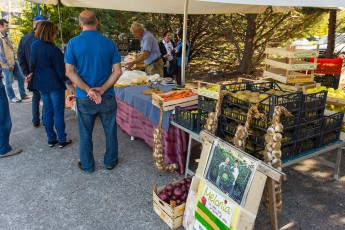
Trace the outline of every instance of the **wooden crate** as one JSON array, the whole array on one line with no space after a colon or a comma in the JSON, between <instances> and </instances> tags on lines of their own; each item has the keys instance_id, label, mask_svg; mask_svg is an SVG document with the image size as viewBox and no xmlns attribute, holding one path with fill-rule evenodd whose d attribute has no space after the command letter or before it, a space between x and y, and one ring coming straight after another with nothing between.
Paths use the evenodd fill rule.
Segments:
<instances>
[{"instance_id":1,"label":"wooden crate","mask_svg":"<svg viewBox=\"0 0 345 230\"><path fill-rule=\"evenodd\" d=\"M198 103L198 96L195 89L191 91L196 95L192 96L183 98L169 101L165 101L160 95L165 95L171 93L171 92L166 93L162 94L152 94L152 104L158 107L159 107L159 102L162 101L163 103L163 111L167 111L174 110L176 106L185 107L195 105L199 104Z\"/></svg>"},{"instance_id":2,"label":"wooden crate","mask_svg":"<svg viewBox=\"0 0 345 230\"><path fill-rule=\"evenodd\" d=\"M288 50L285 48L269 48L267 47L264 52L266 54L281 56L289 58L307 58L318 57L319 53L318 54L318 50L310 50L296 49L292 49Z\"/></svg>"},{"instance_id":3,"label":"wooden crate","mask_svg":"<svg viewBox=\"0 0 345 230\"><path fill-rule=\"evenodd\" d=\"M278 68L268 68L268 69L264 71L263 76L266 78L271 78L275 80L279 81L286 84L289 83L299 83L312 82L314 81L314 77L313 74L305 74L298 72L293 71L289 71L289 73L290 74L286 75L286 70Z\"/></svg>"},{"instance_id":4,"label":"wooden crate","mask_svg":"<svg viewBox=\"0 0 345 230\"><path fill-rule=\"evenodd\" d=\"M335 104L344 105L345 105L345 99L341 98L336 98L328 96L327 97L327 102Z\"/></svg>"},{"instance_id":5,"label":"wooden crate","mask_svg":"<svg viewBox=\"0 0 345 230\"><path fill-rule=\"evenodd\" d=\"M272 59L266 58L265 60L265 64L279 68L287 70L315 70L317 66L317 63L308 62L300 60L292 59L290 62L292 63L288 63L289 61L285 58L270 58Z\"/></svg>"},{"instance_id":6,"label":"wooden crate","mask_svg":"<svg viewBox=\"0 0 345 230\"><path fill-rule=\"evenodd\" d=\"M157 185L154 185L153 190L153 207L154 211L158 214L171 229L175 229L181 226L182 226L183 215L184 213L185 207L185 203L182 204L178 206L177 207L175 202L171 202L171 204L169 204L160 199L158 195L164 188L165 186L158 188L157 189ZM171 184L176 184L177 182L177 181L173 183Z\"/></svg>"},{"instance_id":7,"label":"wooden crate","mask_svg":"<svg viewBox=\"0 0 345 230\"><path fill-rule=\"evenodd\" d=\"M216 99L218 100L220 95L221 87L221 85L217 84L210 83L198 81L198 95L200 95L209 98ZM217 89L217 91L212 91L207 89L210 87L216 87Z\"/></svg>"}]
</instances>

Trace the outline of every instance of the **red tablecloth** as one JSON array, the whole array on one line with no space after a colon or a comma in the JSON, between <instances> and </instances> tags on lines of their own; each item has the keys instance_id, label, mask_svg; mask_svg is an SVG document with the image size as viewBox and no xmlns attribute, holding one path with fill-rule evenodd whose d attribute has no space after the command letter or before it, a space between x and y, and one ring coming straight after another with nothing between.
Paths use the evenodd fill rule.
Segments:
<instances>
[{"instance_id":1,"label":"red tablecloth","mask_svg":"<svg viewBox=\"0 0 345 230\"><path fill-rule=\"evenodd\" d=\"M121 129L131 136L142 139L151 147L153 147L153 131L156 127L139 111L120 99L116 98L117 104L117 122ZM185 154L187 150L187 140L187 133L181 130L174 126L170 125L168 132L163 131L163 136L162 140L164 151L164 159L165 163L177 163L179 167L178 173L183 174L184 172L185 158Z\"/></svg>"}]
</instances>

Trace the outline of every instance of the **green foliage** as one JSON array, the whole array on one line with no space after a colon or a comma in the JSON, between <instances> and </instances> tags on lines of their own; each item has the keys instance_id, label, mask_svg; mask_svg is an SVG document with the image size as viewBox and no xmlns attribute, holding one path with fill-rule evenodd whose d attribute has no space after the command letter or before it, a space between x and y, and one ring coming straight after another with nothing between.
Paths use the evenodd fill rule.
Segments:
<instances>
[{"instance_id":1,"label":"green foliage","mask_svg":"<svg viewBox=\"0 0 345 230\"><path fill-rule=\"evenodd\" d=\"M188 36L191 46L189 56L189 60L198 64L198 71L202 70L202 67L209 68L210 66L219 70L228 72L235 71L242 73L250 73L261 65L264 56L263 52L267 43L274 43L277 45L283 45L288 41L292 41L298 38L306 37L310 35L315 35L322 36L327 34L327 27L328 10L321 10L314 8L303 8L296 11L285 13L274 13L270 7L262 14L233 14L211 15L188 15ZM92 9L96 14L99 21L99 31L111 38L116 42L118 34L123 33L130 34L129 28L133 21L139 21L145 25L146 29L153 33L159 40L162 39L162 32L167 29L174 33L183 23L183 15L128 12L111 10L97 9ZM79 13L86 8L80 8L66 7L60 4L61 24L63 43L59 33L56 44L68 43L69 39L79 34L81 30L77 20ZM35 10L30 8L30 3L28 3L20 20L21 30L23 34L28 34L32 29L32 20ZM47 5L41 5L42 15L53 22L59 24L58 10L57 6ZM338 12L337 32L345 32L345 12Z\"/></svg>"}]
</instances>

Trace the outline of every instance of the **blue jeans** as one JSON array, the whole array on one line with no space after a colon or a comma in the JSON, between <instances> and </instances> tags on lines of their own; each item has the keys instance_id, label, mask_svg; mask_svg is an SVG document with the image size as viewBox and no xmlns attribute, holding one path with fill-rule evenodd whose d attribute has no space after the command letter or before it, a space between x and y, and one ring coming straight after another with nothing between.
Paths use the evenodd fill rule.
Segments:
<instances>
[{"instance_id":1,"label":"blue jeans","mask_svg":"<svg viewBox=\"0 0 345 230\"><path fill-rule=\"evenodd\" d=\"M40 123L40 105L41 95L39 91L35 90L33 90L32 103L32 123L35 125L39 125Z\"/></svg>"},{"instance_id":2,"label":"blue jeans","mask_svg":"<svg viewBox=\"0 0 345 230\"><path fill-rule=\"evenodd\" d=\"M80 141L80 160L85 171L93 172L95 166L93 152L93 147L92 134L95 121L98 115L100 116L101 122L104 130L106 142L106 151L104 157L104 164L111 167L115 165L118 158L117 126L116 121L116 115L117 107L116 102L114 97L106 96L102 96L102 103L97 105L97 104L89 99L85 98L77 98L78 120L78 125Z\"/></svg>"},{"instance_id":3,"label":"blue jeans","mask_svg":"<svg viewBox=\"0 0 345 230\"><path fill-rule=\"evenodd\" d=\"M4 84L3 83L1 77L0 80L0 155L2 155L12 150L11 146L9 144L9 139L12 126L12 124L10 114L9 106L6 93Z\"/></svg>"},{"instance_id":4,"label":"blue jeans","mask_svg":"<svg viewBox=\"0 0 345 230\"><path fill-rule=\"evenodd\" d=\"M50 92L41 92L43 103L43 122L45 126L46 134L47 132L48 141L54 141L58 140L60 142L65 142L66 140L65 126L64 115L65 109L64 111L65 103L65 90L63 89ZM55 125L56 133L54 127Z\"/></svg>"},{"instance_id":5,"label":"blue jeans","mask_svg":"<svg viewBox=\"0 0 345 230\"><path fill-rule=\"evenodd\" d=\"M12 87L12 85L14 81L14 76L16 76L18 82L18 86L20 94L21 99L22 99L28 96L25 91L24 84L24 76L20 68L18 61L15 61L14 69L13 70L3 69L3 75L5 79L5 83L6 87L7 95L10 100L14 99L16 97Z\"/></svg>"}]
</instances>

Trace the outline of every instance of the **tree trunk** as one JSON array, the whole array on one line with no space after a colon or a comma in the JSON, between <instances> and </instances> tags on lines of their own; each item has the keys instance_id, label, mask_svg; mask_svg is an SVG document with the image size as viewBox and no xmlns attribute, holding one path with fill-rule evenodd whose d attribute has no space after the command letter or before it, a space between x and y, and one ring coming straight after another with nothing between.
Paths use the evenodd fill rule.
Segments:
<instances>
[{"instance_id":1,"label":"tree trunk","mask_svg":"<svg viewBox=\"0 0 345 230\"><path fill-rule=\"evenodd\" d=\"M248 74L253 70L253 65L254 45L254 41L256 33L256 22L255 22L257 15L255 14L246 14L245 17L247 25L246 26L244 49L242 53L242 57L240 60L239 66L238 67L238 71L239 73Z\"/></svg>"},{"instance_id":2,"label":"tree trunk","mask_svg":"<svg viewBox=\"0 0 345 230\"><path fill-rule=\"evenodd\" d=\"M327 49L325 53L326 58L334 58L335 39L336 19L337 11L335 10L330 10L329 15L329 22L328 29L329 27L328 34L328 40Z\"/></svg>"}]
</instances>

